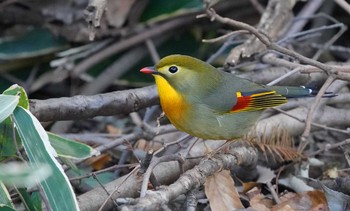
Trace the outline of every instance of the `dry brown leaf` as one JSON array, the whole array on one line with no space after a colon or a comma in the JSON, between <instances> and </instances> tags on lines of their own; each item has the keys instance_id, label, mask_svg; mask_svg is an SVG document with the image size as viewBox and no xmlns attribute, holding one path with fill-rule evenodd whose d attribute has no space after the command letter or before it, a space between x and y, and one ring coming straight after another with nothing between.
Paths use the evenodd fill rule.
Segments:
<instances>
[{"instance_id":1,"label":"dry brown leaf","mask_svg":"<svg viewBox=\"0 0 350 211\"><path fill-rule=\"evenodd\" d=\"M277 205L272 209L270 210L273 211L299 211L299 209L295 209L293 208L288 204L284 204L280 206L279 205L277 209L275 208ZM303 210L305 209L300 209Z\"/></svg>"},{"instance_id":2,"label":"dry brown leaf","mask_svg":"<svg viewBox=\"0 0 350 211\"><path fill-rule=\"evenodd\" d=\"M293 199L297 194L293 192L288 192L284 194L280 197L280 201L283 202Z\"/></svg>"},{"instance_id":3,"label":"dry brown leaf","mask_svg":"<svg viewBox=\"0 0 350 211\"><path fill-rule=\"evenodd\" d=\"M135 2L135 0L119 0L117 1L107 1L107 7L106 14L107 20L109 25L114 27L116 28L120 28L125 22L130 14L129 13L131 9Z\"/></svg>"},{"instance_id":4,"label":"dry brown leaf","mask_svg":"<svg viewBox=\"0 0 350 211\"><path fill-rule=\"evenodd\" d=\"M242 192L245 193L246 193L256 187L259 187L260 189L261 183L253 182L243 182L242 184L243 188Z\"/></svg>"},{"instance_id":5,"label":"dry brown leaf","mask_svg":"<svg viewBox=\"0 0 350 211\"><path fill-rule=\"evenodd\" d=\"M281 203L276 205L271 209L272 211L289 210L314 210L317 208L322 208L320 211L328 210L327 206L327 202L323 192L319 190L313 190L315 191L310 191L297 193L293 196L295 197L289 197L293 195L290 195L284 199L288 198L290 199L284 200L281 196L281 201L285 201Z\"/></svg>"},{"instance_id":6,"label":"dry brown leaf","mask_svg":"<svg viewBox=\"0 0 350 211\"><path fill-rule=\"evenodd\" d=\"M261 211L269 211L273 204L272 200L270 199L265 198L262 194L257 194L259 195L255 195L250 201L250 206L254 209Z\"/></svg>"},{"instance_id":7,"label":"dry brown leaf","mask_svg":"<svg viewBox=\"0 0 350 211\"><path fill-rule=\"evenodd\" d=\"M249 200L250 200L257 195L261 194L261 187L256 187L258 186L252 188L252 189L245 193Z\"/></svg>"},{"instance_id":8,"label":"dry brown leaf","mask_svg":"<svg viewBox=\"0 0 350 211\"><path fill-rule=\"evenodd\" d=\"M144 139L140 139L135 143L134 148L134 149L138 149L144 151L149 151L151 149L155 151L162 147L162 144L160 142L152 141L148 141Z\"/></svg>"},{"instance_id":9,"label":"dry brown leaf","mask_svg":"<svg viewBox=\"0 0 350 211\"><path fill-rule=\"evenodd\" d=\"M326 204L327 206L327 200L323 191L319 190L315 190L313 191L309 191L305 193L310 197L312 204L312 206L313 208L317 206Z\"/></svg>"},{"instance_id":10,"label":"dry brown leaf","mask_svg":"<svg viewBox=\"0 0 350 211\"><path fill-rule=\"evenodd\" d=\"M106 125L106 131L110 134L118 135L122 134L122 130L121 129L114 126L110 124Z\"/></svg>"},{"instance_id":11,"label":"dry brown leaf","mask_svg":"<svg viewBox=\"0 0 350 211\"><path fill-rule=\"evenodd\" d=\"M112 159L110 155L105 153L106 154L102 154L96 157L89 158L86 162L93 167L94 170L100 170L106 167L106 166Z\"/></svg>"},{"instance_id":12,"label":"dry brown leaf","mask_svg":"<svg viewBox=\"0 0 350 211\"><path fill-rule=\"evenodd\" d=\"M214 175L207 178L205 184L205 193L210 203L210 206L213 211L221 211L232 210L240 208L244 208L240 200L240 198L235 186L232 178L228 170L224 170L216 173Z\"/></svg>"},{"instance_id":13,"label":"dry brown leaf","mask_svg":"<svg viewBox=\"0 0 350 211\"><path fill-rule=\"evenodd\" d=\"M271 181L272 179L276 177L275 173L269 168L268 168L261 166L257 166L257 169L259 174L259 178L254 182L242 182L243 189L242 192L245 193L246 193L252 189L252 188L256 187L260 187L263 185L261 184L266 184L266 183Z\"/></svg>"},{"instance_id":14,"label":"dry brown leaf","mask_svg":"<svg viewBox=\"0 0 350 211\"><path fill-rule=\"evenodd\" d=\"M338 176L338 171L337 167L335 167L328 169L326 172L326 174L329 178L334 179L338 177L339 175Z\"/></svg>"}]
</instances>

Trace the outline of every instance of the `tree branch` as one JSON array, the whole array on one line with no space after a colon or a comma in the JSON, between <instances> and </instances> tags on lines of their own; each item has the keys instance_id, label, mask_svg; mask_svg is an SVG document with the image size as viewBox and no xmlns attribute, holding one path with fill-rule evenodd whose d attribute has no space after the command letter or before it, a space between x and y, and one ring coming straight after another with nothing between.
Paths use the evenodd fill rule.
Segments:
<instances>
[{"instance_id":1,"label":"tree branch","mask_svg":"<svg viewBox=\"0 0 350 211\"><path fill-rule=\"evenodd\" d=\"M119 114L127 114L159 103L158 94L154 85L147 87L122 91L118 91L90 96L84 96L80 95L72 97L55 98L44 100L30 100L30 111L41 121L74 120L92 118L96 116L107 116Z\"/></svg>"},{"instance_id":2,"label":"tree branch","mask_svg":"<svg viewBox=\"0 0 350 211\"><path fill-rule=\"evenodd\" d=\"M226 154L216 154L208 159L202 160L198 165L182 174L178 180L172 184L167 187L157 191L149 192L145 197L135 200L131 199L131 203L135 204L132 206L123 207L123 210L136 210L140 208L150 210L159 207L163 204L165 204L182 194L184 194L191 190L195 189L203 185L207 177L212 175L224 169L230 170L237 166L256 165L258 157L256 151L251 147L240 146L236 147L231 147L230 151Z\"/></svg>"}]
</instances>

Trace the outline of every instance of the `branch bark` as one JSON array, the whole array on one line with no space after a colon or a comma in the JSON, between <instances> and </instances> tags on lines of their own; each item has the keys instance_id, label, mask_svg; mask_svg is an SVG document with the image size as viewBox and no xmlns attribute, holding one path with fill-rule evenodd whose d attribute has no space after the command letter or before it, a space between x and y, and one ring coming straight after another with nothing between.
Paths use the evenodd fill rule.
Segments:
<instances>
[{"instance_id":1,"label":"branch bark","mask_svg":"<svg viewBox=\"0 0 350 211\"><path fill-rule=\"evenodd\" d=\"M241 147L232 147L227 154L216 154L208 159L202 160L197 166L181 175L179 179L175 182L167 187L160 190L155 191L151 192L144 197L136 200L131 200L134 205L130 206L123 207L122 210L136 210L140 209L151 210L155 210L163 204L165 204L179 196L179 195L184 194L191 190L195 189L203 185L207 177L212 175L224 169L228 170L232 169L237 166L252 165L256 165L258 157L256 151L251 147L247 147L243 146Z\"/></svg>"},{"instance_id":2,"label":"branch bark","mask_svg":"<svg viewBox=\"0 0 350 211\"><path fill-rule=\"evenodd\" d=\"M44 100L30 100L30 111L41 121L75 120L82 119L92 118L96 116L107 116L119 114L127 114L159 103L158 94L155 86L146 87L122 91L118 91L90 96L84 96L80 95L72 97L55 98Z\"/></svg>"},{"instance_id":3,"label":"branch bark","mask_svg":"<svg viewBox=\"0 0 350 211\"><path fill-rule=\"evenodd\" d=\"M265 119L263 119L257 122L256 129L258 133L265 133L268 137L273 129L274 128L283 128L287 130L291 136L296 136L301 135L305 128L305 117L306 117L308 112L309 112L308 108L302 107L298 107L300 108L293 109L287 112L289 115L294 116L299 119L304 121L301 122L293 118L281 113ZM319 124L335 127L339 126L344 127L350 126L350 113L348 109L334 108L330 106L326 106L316 112L315 113L313 121Z\"/></svg>"},{"instance_id":4,"label":"branch bark","mask_svg":"<svg viewBox=\"0 0 350 211\"><path fill-rule=\"evenodd\" d=\"M292 13L292 9L296 1L290 0L283 1L275 0L270 0L263 14L257 27L257 30L269 36L272 40L276 40L279 36L283 35L293 16ZM249 57L254 54L265 50L266 46L258 40L257 36L251 35L251 37L242 44L243 45L238 46L232 50L227 58L226 62L229 63L237 64L241 57Z\"/></svg>"}]
</instances>

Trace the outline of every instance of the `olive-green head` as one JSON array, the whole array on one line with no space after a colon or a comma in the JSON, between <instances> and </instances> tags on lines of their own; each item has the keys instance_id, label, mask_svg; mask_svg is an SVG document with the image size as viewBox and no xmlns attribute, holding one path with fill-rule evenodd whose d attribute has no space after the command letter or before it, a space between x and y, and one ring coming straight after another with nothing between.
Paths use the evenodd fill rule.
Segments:
<instances>
[{"instance_id":1,"label":"olive-green head","mask_svg":"<svg viewBox=\"0 0 350 211\"><path fill-rule=\"evenodd\" d=\"M194 94L204 92L212 87L215 87L218 82L220 75L216 68L207 63L193 57L184 55L170 55L160 60L158 64L153 67L145 67L140 71L147 74L152 74L156 77L161 77L165 79L174 89L182 94Z\"/></svg>"}]
</instances>

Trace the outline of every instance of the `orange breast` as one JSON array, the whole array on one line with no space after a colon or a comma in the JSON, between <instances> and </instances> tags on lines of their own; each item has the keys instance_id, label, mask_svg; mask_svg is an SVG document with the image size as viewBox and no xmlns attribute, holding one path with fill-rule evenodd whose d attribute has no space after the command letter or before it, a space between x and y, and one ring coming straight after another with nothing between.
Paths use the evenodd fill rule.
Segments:
<instances>
[{"instance_id":1,"label":"orange breast","mask_svg":"<svg viewBox=\"0 0 350 211\"><path fill-rule=\"evenodd\" d=\"M160 101L162 108L166 115L169 119L176 127L181 128L184 117L185 119L185 114L188 108L188 106L185 101L183 97L173 89L170 85L163 77L155 75L156 83L158 90L160 98Z\"/></svg>"}]
</instances>

